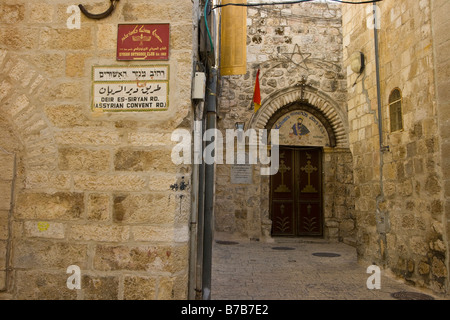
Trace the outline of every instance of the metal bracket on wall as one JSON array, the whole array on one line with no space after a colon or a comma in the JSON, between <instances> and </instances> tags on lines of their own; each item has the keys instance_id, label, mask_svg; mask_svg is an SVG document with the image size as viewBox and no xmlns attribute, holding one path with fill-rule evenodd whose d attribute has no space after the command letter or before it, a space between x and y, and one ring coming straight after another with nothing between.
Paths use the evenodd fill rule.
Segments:
<instances>
[{"instance_id":1,"label":"metal bracket on wall","mask_svg":"<svg viewBox=\"0 0 450 320\"><path fill-rule=\"evenodd\" d=\"M181 179L183 180L179 183L181 184L179 186L178 183L177 183L170 185L170 188L175 191L178 191L179 188L181 191L184 191L188 185L188 184L185 183L184 176Z\"/></svg>"},{"instance_id":2,"label":"metal bracket on wall","mask_svg":"<svg viewBox=\"0 0 450 320\"><path fill-rule=\"evenodd\" d=\"M390 146L382 146L380 149L381 152L389 152L390 150Z\"/></svg>"},{"instance_id":3,"label":"metal bracket on wall","mask_svg":"<svg viewBox=\"0 0 450 320\"><path fill-rule=\"evenodd\" d=\"M116 6L116 3L120 0L110 0L111 2L110 6L105 12L98 14L94 14L90 13L86 10L82 4L79 4L79 7L82 13L87 17L91 19L102 19L107 17L112 14Z\"/></svg>"}]
</instances>

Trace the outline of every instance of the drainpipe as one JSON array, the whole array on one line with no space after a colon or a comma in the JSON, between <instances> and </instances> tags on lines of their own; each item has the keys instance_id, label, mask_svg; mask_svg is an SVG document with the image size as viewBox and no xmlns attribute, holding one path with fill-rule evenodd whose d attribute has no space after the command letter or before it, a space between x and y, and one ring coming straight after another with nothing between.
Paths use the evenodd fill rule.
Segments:
<instances>
[{"instance_id":1,"label":"drainpipe","mask_svg":"<svg viewBox=\"0 0 450 320\"><path fill-rule=\"evenodd\" d=\"M204 102L200 101L194 110L195 114L194 120L194 157L192 173L192 205L190 223L190 238L189 285L188 298L191 300L198 300L201 292L201 269L202 265L199 261L202 256L203 222L203 184L204 180L203 167L200 161L203 145L201 144L197 147L197 143L202 143L203 121L203 110Z\"/></svg>"},{"instance_id":2,"label":"drainpipe","mask_svg":"<svg viewBox=\"0 0 450 320\"><path fill-rule=\"evenodd\" d=\"M203 232L202 289L202 296L203 300L211 300L212 252L213 237L214 227L214 193L215 181L214 177L215 171L215 163L210 164L204 163L204 193ZM205 110L206 114L205 119L205 130L216 129L217 111L217 98L218 68L218 27L218 20L216 11L212 10L211 15L212 29L208 40L212 44L213 50L206 64L208 75L206 89ZM207 0L206 5L214 5L216 1L212 0ZM205 145L215 144L215 141L208 141Z\"/></svg>"},{"instance_id":3,"label":"drainpipe","mask_svg":"<svg viewBox=\"0 0 450 320\"><path fill-rule=\"evenodd\" d=\"M203 250L204 228L204 210L205 188L205 164L201 160L200 164L196 165L198 168L199 185L198 186L198 209L197 228L196 259L196 273L195 296L195 300L202 300L202 283L203 261ZM205 122L202 115L200 133L201 131L201 138L203 135L205 126ZM203 140L201 145L203 150L204 149ZM202 159L202 154L200 154L200 159Z\"/></svg>"},{"instance_id":4,"label":"drainpipe","mask_svg":"<svg viewBox=\"0 0 450 320\"><path fill-rule=\"evenodd\" d=\"M205 164L205 188L204 211L203 258L203 275L202 273L203 297L204 300L210 300L211 296L211 278L212 256L213 231L214 225L213 221L214 209L214 179L215 163L211 164ZM207 88L206 123L206 130L212 129L216 129L217 105L216 99L217 85L218 71L217 67L213 67L210 71ZM215 141L209 141L206 145L215 144Z\"/></svg>"},{"instance_id":5,"label":"drainpipe","mask_svg":"<svg viewBox=\"0 0 450 320\"><path fill-rule=\"evenodd\" d=\"M384 152L389 151L389 146L384 146L383 136L382 115L381 92L380 70L379 51L378 28L379 25L378 8L375 2L373 4L374 26L375 61L376 65L376 78L377 96L379 141L380 149L379 148L380 156L380 194L376 200L376 212L377 230L380 235L380 243L381 261L386 261L386 233L389 232L389 225L387 213L380 205L385 201L384 195L383 174L383 156Z\"/></svg>"}]
</instances>

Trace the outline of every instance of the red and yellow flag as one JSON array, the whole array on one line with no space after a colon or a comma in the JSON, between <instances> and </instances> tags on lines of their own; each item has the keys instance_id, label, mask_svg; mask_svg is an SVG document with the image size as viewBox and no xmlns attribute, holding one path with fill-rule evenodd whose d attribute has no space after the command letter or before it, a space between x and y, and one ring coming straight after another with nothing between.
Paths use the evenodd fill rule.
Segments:
<instances>
[{"instance_id":1,"label":"red and yellow flag","mask_svg":"<svg viewBox=\"0 0 450 320\"><path fill-rule=\"evenodd\" d=\"M260 86L259 81L260 69L258 69L256 77L253 100L254 106L254 112L256 113L261 106L261 101Z\"/></svg>"}]
</instances>

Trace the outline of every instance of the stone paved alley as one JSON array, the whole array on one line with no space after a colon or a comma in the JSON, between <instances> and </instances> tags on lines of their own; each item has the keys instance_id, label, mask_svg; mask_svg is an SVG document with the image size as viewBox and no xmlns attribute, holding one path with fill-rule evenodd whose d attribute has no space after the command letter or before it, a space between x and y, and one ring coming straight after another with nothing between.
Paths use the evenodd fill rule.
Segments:
<instances>
[{"instance_id":1,"label":"stone paved alley","mask_svg":"<svg viewBox=\"0 0 450 320\"><path fill-rule=\"evenodd\" d=\"M211 293L212 300L396 300L391 294L399 292L412 292L425 294L424 298L432 297L438 301L444 298L433 295L430 291L420 290L397 279L387 271L381 270L381 289L368 290L366 283L371 274L366 273L367 266L363 266L357 263L356 248L343 243L332 243L319 239L277 239L272 243L267 243L255 241L230 239L218 234L213 247L213 263ZM315 253L333 253L341 256L331 257L321 257L313 255Z\"/></svg>"}]
</instances>

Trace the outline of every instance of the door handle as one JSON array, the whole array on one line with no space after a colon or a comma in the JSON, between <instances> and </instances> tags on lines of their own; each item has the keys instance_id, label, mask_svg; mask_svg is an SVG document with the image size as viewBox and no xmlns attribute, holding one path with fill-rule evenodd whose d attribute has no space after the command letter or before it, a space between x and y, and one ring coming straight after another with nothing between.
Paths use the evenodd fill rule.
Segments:
<instances>
[{"instance_id":1,"label":"door handle","mask_svg":"<svg viewBox=\"0 0 450 320\"><path fill-rule=\"evenodd\" d=\"M110 0L111 2L110 6L105 12L98 14L93 14L87 11L82 4L79 4L79 7L82 13L87 17L91 19L102 19L107 17L110 15L111 15L115 8L116 4L119 0Z\"/></svg>"}]
</instances>

